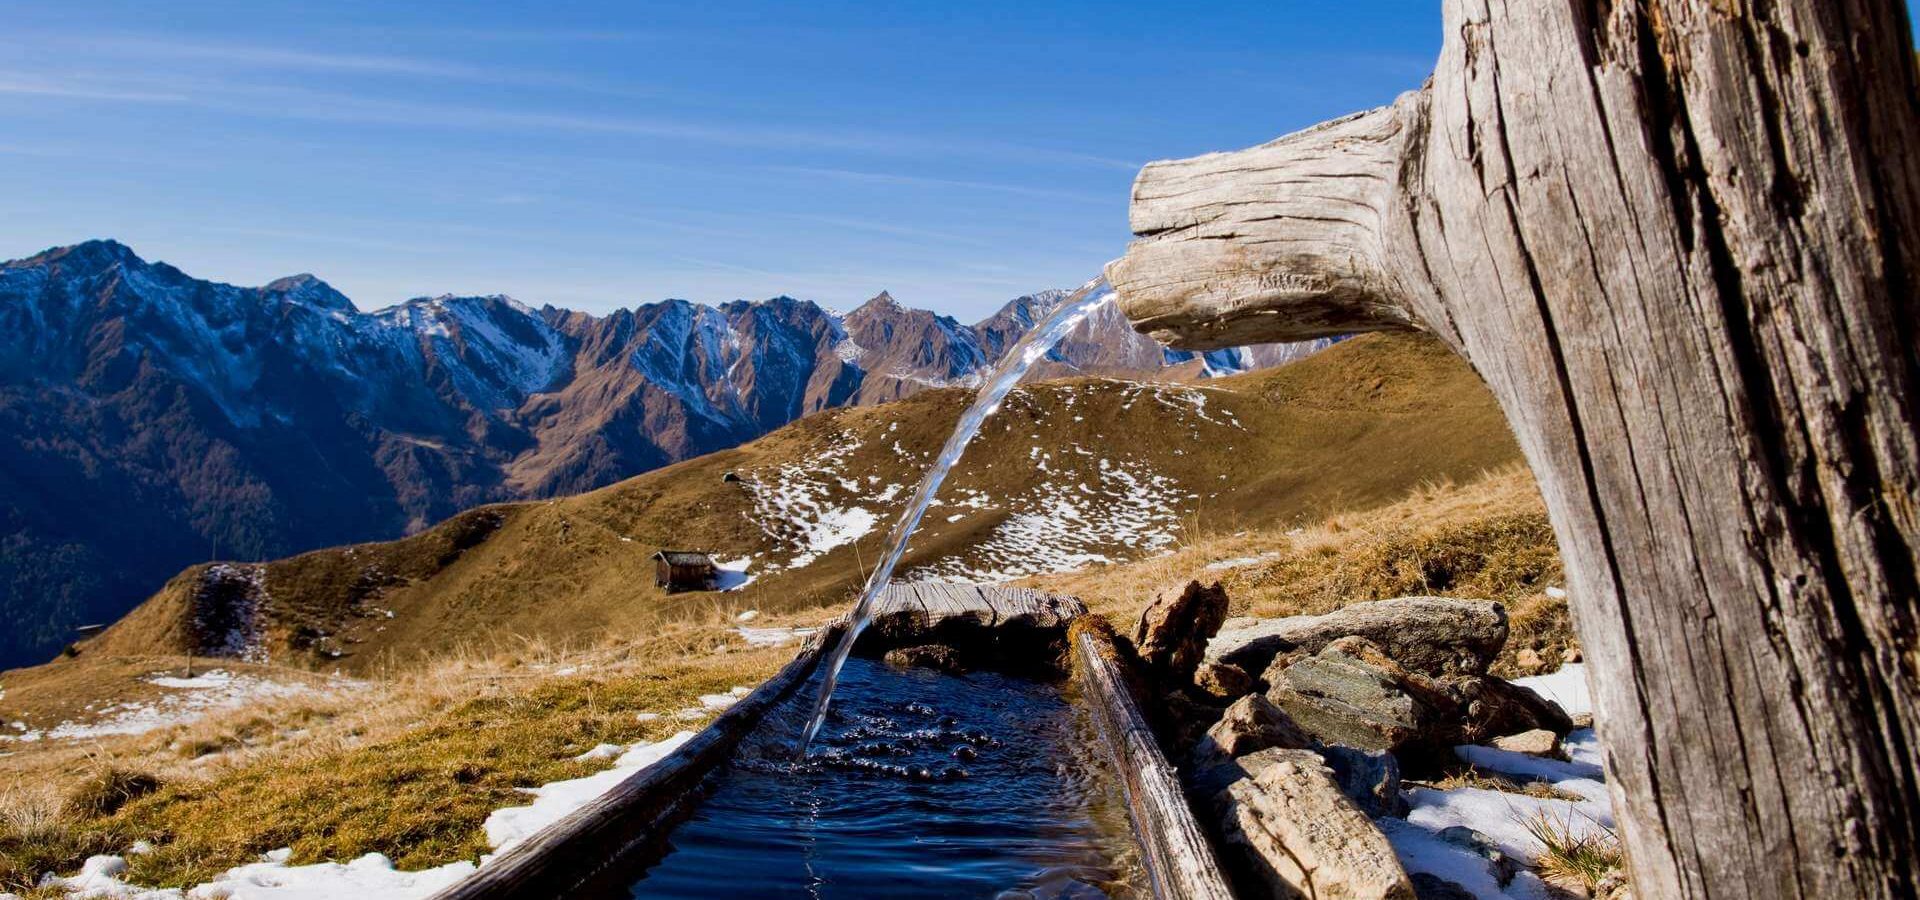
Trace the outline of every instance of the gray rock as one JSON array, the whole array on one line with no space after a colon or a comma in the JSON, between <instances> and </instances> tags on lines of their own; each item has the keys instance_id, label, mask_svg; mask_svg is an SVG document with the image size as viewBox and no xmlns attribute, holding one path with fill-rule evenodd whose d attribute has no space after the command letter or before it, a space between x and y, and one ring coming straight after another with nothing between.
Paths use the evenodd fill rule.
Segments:
<instances>
[{"instance_id":1,"label":"gray rock","mask_svg":"<svg viewBox=\"0 0 1920 900\"><path fill-rule=\"evenodd\" d=\"M1228 595L1217 582L1209 587L1193 580L1177 593L1163 592L1142 614L1133 638L1136 651L1154 680L1166 687L1191 684L1206 647L1225 619L1228 605Z\"/></svg>"},{"instance_id":2,"label":"gray rock","mask_svg":"<svg viewBox=\"0 0 1920 900\"><path fill-rule=\"evenodd\" d=\"M1469 851L1486 860L1488 864L1488 874L1502 887L1509 885L1522 867L1521 862L1510 856L1488 835L1466 826L1452 826L1439 831L1436 836L1445 841Z\"/></svg>"},{"instance_id":3,"label":"gray rock","mask_svg":"<svg viewBox=\"0 0 1920 900\"><path fill-rule=\"evenodd\" d=\"M1443 879L1430 873L1421 872L1413 874L1410 879L1418 900L1479 900L1475 894L1457 883Z\"/></svg>"},{"instance_id":4,"label":"gray rock","mask_svg":"<svg viewBox=\"0 0 1920 900\"><path fill-rule=\"evenodd\" d=\"M1249 672L1265 671L1277 655L1290 649L1313 653L1340 637L1366 637L1409 670L1432 676L1484 674L1509 637L1505 608L1497 602L1428 597L1414 597L1357 603L1325 615L1256 620L1254 624L1221 630L1207 646L1206 655L1209 660L1235 664Z\"/></svg>"},{"instance_id":5,"label":"gray rock","mask_svg":"<svg viewBox=\"0 0 1920 900\"><path fill-rule=\"evenodd\" d=\"M1398 761L1390 752L1376 750L1370 751L1336 745L1321 748L1320 752L1342 790L1364 812L1373 817L1392 816L1399 817L1407 815L1408 806L1401 792L1401 779Z\"/></svg>"},{"instance_id":6,"label":"gray rock","mask_svg":"<svg viewBox=\"0 0 1920 900\"><path fill-rule=\"evenodd\" d=\"M1222 835L1227 846L1234 849L1274 897L1304 896L1366 900L1415 900L1415 889L1390 844L1371 819L1347 798L1319 756L1309 751L1273 748L1251 754L1240 761L1254 774L1235 782L1216 795L1215 802L1222 818Z\"/></svg>"},{"instance_id":7,"label":"gray rock","mask_svg":"<svg viewBox=\"0 0 1920 900\"><path fill-rule=\"evenodd\" d=\"M1389 661L1363 658L1333 649L1296 661L1273 675L1267 697L1319 742L1373 750L1394 750L1415 742L1430 742L1449 720L1452 710L1444 694L1412 680Z\"/></svg>"},{"instance_id":8,"label":"gray rock","mask_svg":"<svg viewBox=\"0 0 1920 900\"><path fill-rule=\"evenodd\" d=\"M1479 676L1451 680L1446 689L1463 710L1458 743L1484 743L1494 738L1539 729L1549 731L1562 738L1575 727L1573 721L1558 704L1542 697L1531 689L1491 676Z\"/></svg>"}]
</instances>

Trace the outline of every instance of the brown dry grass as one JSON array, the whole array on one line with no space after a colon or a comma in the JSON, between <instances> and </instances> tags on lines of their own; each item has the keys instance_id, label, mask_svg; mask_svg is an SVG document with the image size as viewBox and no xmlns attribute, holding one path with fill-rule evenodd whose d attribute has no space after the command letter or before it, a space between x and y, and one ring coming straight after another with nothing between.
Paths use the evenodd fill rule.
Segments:
<instances>
[{"instance_id":1,"label":"brown dry grass","mask_svg":"<svg viewBox=\"0 0 1920 900\"><path fill-rule=\"evenodd\" d=\"M1542 844L1543 849L1535 864L1541 874L1550 884L1575 888L1584 896L1596 896L1610 876L1618 877L1624 871L1624 854L1618 836L1610 830L1594 831L1576 828L1572 818L1557 819L1543 810L1521 818L1521 823L1532 836Z\"/></svg>"},{"instance_id":2,"label":"brown dry grass","mask_svg":"<svg viewBox=\"0 0 1920 900\"><path fill-rule=\"evenodd\" d=\"M409 869L476 857L487 849L480 826L491 810L525 803L520 788L588 774L607 764L572 759L597 744L655 740L702 722L673 717L703 695L762 680L790 658L793 648L746 649L716 619L666 628L643 639L568 652L531 640L509 654L462 654L384 683L274 700L146 735L98 741L49 752L0 758L0 890L26 890L45 872L70 873L91 853L123 853L136 838L153 843L154 852L130 858L133 882L159 886L191 885L282 845L294 848L294 861L345 860L377 850ZM638 722L641 711L668 714L655 722Z\"/></svg>"},{"instance_id":3,"label":"brown dry grass","mask_svg":"<svg viewBox=\"0 0 1920 900\"><path fill-rule=\"evenodd\" d=\"M1538 798L1577 801L1583 798L1541 781L1516 781L1500 773L1461 763L1452 767L1443 777L1429 781L1408 781L1409 784L1422 785L1439 790L1452 790L1462 788L1471 788L1528 795Z\"/></svg>"},{"instance_id":4,"label":"brown dry grass","mask_svg":"<svg viewBox=\"0 0 1920 900\"><path fill-rule=\"evenodd\" d=\"M1562 584L1562 571L1553 534L1531 476L1524 468L1511 464L1460 485L1447 480L1423 485L1402 500L1369 510L1344 512L1308 527L1251 529L1228 534L1189 529L1189 539L1170 555L1027 580L1035 587L1080 596L1093 608L1128 628L1155 595L1194 579L1222 582L1232 600L1231 615L1267 617L1324 613L1353 602L1411 595L1430 595L1499 600L1508 606L1512 636L1495 667L1495 673L1512 678L1557 668L1567 648L1576 646L1564 600L1547 598L1543 589ZM1212 562L1256 558L1254 563L1216 570L1206 568ZM1523 666L1521 651L1532 650L1542 662Z\"/></svg>"},{"instance_id":5,"label":"brown dry grass","mask_svg":"<svg viewBox=\"0 0 1920 900\"><path fill-rule=\"evenodd\" d=\"M786 465L804 465L846 435L859 440L847 470L878 485L915 483L969 398L969 391L930 391L884 406L829 410L800 420L746 445L670 466L580 496L472 510L405 540L327 549L265 564L267 638L276 662L374 677L509 635L588 643L705 613L702 606L793 612L843 604L882 535L869 534L865 547L843 546L803 568L767 575L737 594L666 595L652 586L650 554L664 546L705 548L727 555L787 556L760 529L745 482L724 482L723 472L754 478ZM1027 462L1034 447L1053 450L1053 476L1097 482L1103 457L1142 460L1192 494L1182 514L1221 531L1317 522L1332 511L1368 508L1395 500L1425 480L1470 478L1519 458L1500 411L1472 371L1434 340L1377 334L1348 341L1296 364L1207 383L1205 418L1112 381L1073 379L1022 387L990 420L948 481L948 497L972 490L998 498L1019 495L1048 477ZM86 666L96 658L178 652L193 640L189 613L200 573L197 566L161 589L150 602L55 666ZM990 509L955 524L933 521L915 538L905 568L964 553L1009 515ZM909 491L882 505L865 486L833 502L864 505L889 522Z\"/></svg>"},{"instance_id":6,"label":"brown dry grass","mask_svg":"<svg viewBox=\"0 0 1920 900\"><path fill-rule=\"evenodd\" d=\"M340 670L370 682L360 689L287 698L146 735L0 756L0 790L18 791L21 828L0 828L0 890L28 886L41 871L69 871L90 852L118 852L138 838L157 848L134 859L133 880L158 886L193 883L278 846L293 846L297 862L383 852L405 869L471 857L481 850L480 824L491 810L525 801L515 788L587 773L572 757L596 743L661 738L682 722L637 723L636 711L673 712L701 694L763 679L791 655L791 648L746 650L725 629L734 612L757 607L771 624L812 624L839 610L860 578L861 547L843 547L807 568L762 579L740 594L663 595L651 586L650 553L667 544L739 552L767 548L740 487L718 476L804 460L845 432L864 436L851 470L911 484L921 467L889 449L894 440L924 457L942 442L964 396L935 390L886 407L839 410L807 418L756 442L568 499L496 508L498 526L461 518L406 541L329 550L270 565L266 581L276 653L319 671ZM1045 588L1081 595L1125 630L1158 587L1200 576L1226 581L1240 615L1320 611L1350 600L1410 591L1481 595L1513 603L1516 630L1552 650L1565 621L1548 603L1525 615L1523 602L1559 577L1550 536L1501 415L1471 371L1429 340L1377 336L1351 341L1297 365L1214 383L1208 408L1245 424L1212 441L1110 385L1083 381L1024 389L977 440L950 484L1001 497L1034 477L1022 461L1043 427L1049 441L1111 447L1110 433L1196 493L1184 544L1174 555L1037 580ZM179 660L138 655L180 644L188 581L175 585L70 660L7 675L7 714L43 727L86 702L138 689L142 676ZM66 805L76 788L110 770L154 777L160 788L88 813ZM997 522L984 516L918 536L906 566L963 549ZM1209 561L1274 552L1258 567L1207 573ZM51 789L63 813L47 822L38 792ZM1068 388L1078 387L1080 405L1064 416Z\"/></svg>"}]
</instances>

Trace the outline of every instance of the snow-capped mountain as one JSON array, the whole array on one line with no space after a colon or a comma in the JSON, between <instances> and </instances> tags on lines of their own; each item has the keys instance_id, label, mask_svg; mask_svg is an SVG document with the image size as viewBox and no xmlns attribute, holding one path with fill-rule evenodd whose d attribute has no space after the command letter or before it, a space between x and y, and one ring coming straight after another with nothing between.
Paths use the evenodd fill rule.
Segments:
<instances>
[{"instance_id":1,"label":"snow-capped mountain","mask_svg":"<svg viewBox=\"0 0 1920 900\"><path fill-rule=\"evenodd\" d=\"M0 667L47 653L76 625L112 619L181 565L206 558L248 559L411 532L477 503L578 492L747 441L807 414L836 406L892 400L931 387L974 384L1019 336L1066 295L1058 290L1020 298L977 326L902 305L885 292L845 316L787 297L712 306L674 299L598 316L548 306L536 309L504 296L419 298L367 313L316 277L301 274L252 289L201 281L111 241L92 241L0 265L0 615L21 626L0 639ZM1120 374L1141 378L1237 371L1260 363L1250 354L1167 354L1110 310L1081 327L1050 359L1046 374Z\"/></svg>"}]
</instances>

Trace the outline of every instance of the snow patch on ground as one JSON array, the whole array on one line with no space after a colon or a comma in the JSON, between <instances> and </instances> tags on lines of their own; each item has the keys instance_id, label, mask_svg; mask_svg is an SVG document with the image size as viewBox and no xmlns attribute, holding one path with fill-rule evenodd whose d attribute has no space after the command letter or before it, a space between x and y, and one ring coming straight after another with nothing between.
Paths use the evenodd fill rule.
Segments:
<instances>
[{"instance_id":1,"label":"snow patch on ground","mask_svg":"<svg viewBox=\"0 0 1920 900\"><path fill-rule=\"evenodd\" d=\"M254 675L237 674L216 668L189 678L167 675L150 676L146 682L170 691L156 699L119 702L94 710L95 716L91 721L66 721L45 731L16 728L13 734L0 734L0 741L33 742L43 740L66 740L142 734L165 727L188 723L211 713L260 701L315 692L320 689L304 682L281 682ZM326 689L351 689L359 684L342 678L329 681Z\"/></svg>"},{"instance_id":2,"label":"snow patch on ground","mask_svg":"<svg viewBox=\"0 0 1920 900\"><path fill-rule=\"evenodd\" d=\"M1409 874L1425 872L1459 885L1481 900L1547 900L1553 895L1542 880L1532 872L1521 871L1503 889L1484 858L1456 844L1444 840L1431 831L1405 820L1394 818L1383 818L1376 821Z\"/></svg>"},{"instance_id":3,"label":"snow patch on ground","mask_svg":"<svg viewBox=\"0 0 1920 900\"><path fill-rule=\"evenodd\" d=\"M1210 571L1222 571L1252 566L1273 559L1278 558L1281 554L1277 552L1267 552L1256 556L1232 558L1220 560L1207 564L1204 569Z\"/></svg>"},{"instance_id":4,"label":"snow patch on ground","mask_svg":"<svg viewBox=\"0 0 1920 900\"><path fill-rule=\"evenodd\" d=\"M874 512L852 501L862 499L856 490L849 490L846 469L849 457L862 446L852 434L840 433L828 447L803 464L790 464L760 473L744 482L752 503L751 518L782 551L795 553L785 568L803 568L834 549L853 543L873 530L879 519Z\"/></svg>"},{"instance_id":5,"label":"snow patch on ground","mask_svg":"<svg viewBox=\"0 0 1920 900\"><path fill-rule=\"evenodd\" d=\"M1071 472L1036 466L1045 478L1023 494L1001 499L998 505L1013 511L984 538L961 555L945 558L907 573L913 580L948 580L978 582L1000 582L1031 575L1075 570L1090 565L1115 561L1115 554L1146 555L1167 547L1177 539L1182 504L1190 497L1173 478L1161 475L1144 462L1100 457L1093 472ZM1066 450L1091 457L1090 452L1071 444ZM973 503L969 497L964 506L986 508L988 502Z\"/></svg>"},{"instance_id":6,"label":"snow patch on ground","mask_svg":"<svg viewBox=\"0 0 1920 900\"><path fill-rule=\"evenodd\" d=\"M737 559L716 561L716 571L715 588L720 591L737 591L743 589L757 579L758 574L748 574L748 570L753 561L751 557L742 557Z\"/></svg>"},{"instance_id":7,"label":"snow patch on ground","mask_svg":"<svg viewBox=\"0 0 1920 900\"><path fill-rule=\"evenodd\" d=\"M818 628L798 628L772 627L758 628L743 626L738 626L735 631L752 647L780 646L816 633Z\"/></svg>"},{"instance_id":8,"label":"snow patch on ground","mask_svg":"<svg viewBox=\"0 0 1920 900\"><path fill-rule=\"evenodd\" d=\"M347 863L329 862L295 866L287 865L293 851L285 847L265 854L259 862L232 868L216 879L183 892L178 889L151 890L122 882L129 866L123 856L103 855L90 858L75 876L47 878L41 886L66 890L68 896L85 900L317 900L351 897L361 900L412 900L429 897L477 870L474 862L461 861L419 871L397 871L386 856L373 852ZM660 741L621 747L604 743L575 758L584 761L618 757L610 768L583 778L554 782L526 791L534 797L532 804L495 810L482 826L496 855L596 798L620 782L660 760L692 738L694 732L682 731ZM483 867L494 855L487 855L479 862Z\"/></svg>"},{"instance_id":9,"label":"snow patch on ground","mask_svg":"<svg viewBox=\"0 0 1920 900\"><path fill-rule=\"evenodd\" d=\"M1503 850L1528 863L1536 861L1543 847L1528 830L1527 823L1540 815L1571 834L1604 836L1614 829L1614 821L1602 782L1580 780L1569 782L1552 782L1556 788L1583 796L1581 800L1568 800L1468 787L1445 790L1414 788L1407 793L1411 809L1406 822L1436 832L1451 826L1468 826L1492 838Z\"/></svg>"},{"instance_id":10,"label":"snow patch on ground","mask_svg":"<svg viewBox=\"0 0 1920 900\"><path fill-rule=\"evenodd\" d=\"M1570 761L1549 759L1482 746L1456 746L1455 753L1466 763L1525 782L1545 782L1574 799L1551 798L1469 787L1444 790L1416 787L1405 792L1411 810L1406 819L1382 818L1377 821L1409 872L1427 872L1461 885L1478 897L1535 900L1549 896L1543 881L1524 871L1503 889L1493 879L1482 857L1438 836L1445 829L1461 825L1484 834L1509 855L1532 865L1543 849L1526 824L1540 816L1570 834L1608 836L1616 826L1605 782L1599 742L1591 728L1576 730L1564 742ZM1549 674L1513 681L1560 703L1571 716L1591 713L1583 666L1576 663Z\"/></svg>"},{"instance_id":11,"label":"snow patch on ground","mask_svg":"<svg viewBox=\"0 0 1920 900\"><path fill-rule=\"evenodd\" d=\"M1210 414L1206 390L1226 392L1219 388L1144 382L1121 379L1107 379L1122 386L1127 393L1120 409L1128 410L1141 400L1150 398L1154 403L1182 416L1191 415L1208 424L1246 430L1230 410L1219 409L1221 416L1216 419Z\"/></svg>"},{"instance_id":12,"label":"snow patch on ground","mask_svg":"<svg viewBox=\"0 0 1920 900\"><path fill-rule=\"evenodd\" d=\"M41 887L66 890L69 897L85 900L307 900L330 900L350 896L360 900L407 900L429 897L477 870L473 862L458 862L420 871L397 871L388 857L374 852L347 863L330 862L289 867L290 849L283 848L264 855L261 861L230 869L218 878L189 890L144 888L121 881L129 866L123 856L105 855L90 857L76 876L47 879Z\"/></svg>"},{"instance_id":13,"label":"snow patch on ground","mask_svg":"<svg viewBox=\"0 0 1920 900\"><path fill-rule=\"evenodd\" d=\"M489 843L497 853L511 847L596 798L630 776L659 761L693 737L693 732L681 731L658 742L636 744L624 751L610 768L583 778L553 782L528 791L535 797L531 805L496 810L489 815L483 826Z\"/></svg>"},{"instance_id":14,"label":"snow patch on ground","mask_svg":"<svg viewBox=\"0 0 1920 900\"><path fill-rule=\"evenodd\" d=\"M349 896L361 900L401 900L405 898L428 897L473 873L477 867L471 862L458 862L420 871L397 871L388 857L374 852L344 864L329 862L298 866L285 864L290 855L285 848L269 853L263 861L234 868L214 881L197 887L188 896L194 900L224 898L231 900L327 900Z\"/></svg>"},{"instance_id":15,"label":"snow patch on ground","mask_svg":"<svg viewBox=\"0 0 1920 900\"><path fill-rule=\"evenodd\" d=\"M1533 690L1542 696L1559 704L1569 716L1591 715L1593 710L1584 664L1568 664L1550 674L1517 679L1513 683Z\"/></svg>"}]
</instances>

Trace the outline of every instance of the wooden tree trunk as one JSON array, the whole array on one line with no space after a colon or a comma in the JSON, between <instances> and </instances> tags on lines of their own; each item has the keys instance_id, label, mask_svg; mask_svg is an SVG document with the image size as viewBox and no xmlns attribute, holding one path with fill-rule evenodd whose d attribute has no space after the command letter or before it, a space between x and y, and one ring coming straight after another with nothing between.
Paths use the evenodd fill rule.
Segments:
<instances>
[{"instance_id":1,"label":"wooden tree trunk","mask_svg":"<svg viewBox=\"0 0 1920 900\"><path fill-rule=\"evenodd\" d=\"M1559 537L1636 887L1646 897L1913 897L1920 888L1920 703L1915 636L1920 564L1920 350L1920 113L1909 25L1899 0L1445 0L1445 47L1429 84L1392 104L1245 151L1149 165L1137 179L1131 216L1139 241L1108 272L1137 328L1192 349L1403 327L1433 332L1467 357L1498 397L1538 478Z\"/></svg>"}]
</instances>

